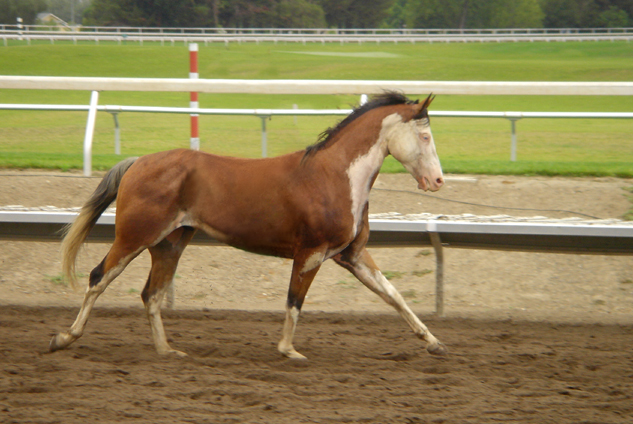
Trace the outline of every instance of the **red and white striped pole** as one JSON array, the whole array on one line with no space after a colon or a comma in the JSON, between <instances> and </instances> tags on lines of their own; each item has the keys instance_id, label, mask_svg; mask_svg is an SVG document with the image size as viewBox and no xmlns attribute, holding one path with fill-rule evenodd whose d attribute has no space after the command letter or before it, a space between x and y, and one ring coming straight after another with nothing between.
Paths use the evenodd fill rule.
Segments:
<instances>
[{"instance_id":1,"label":"red and white striped pole","mask_svg":"<svg viewBox=\"0 0 633 424\"><path fill-rule=\"evenodd\" d=\"M189 79L198 79L198 43L189 43L190 70ZM194 150L199 150L200 146L198 114L191 114L191 130L190 147ZM198 92L190 92L190 108L199 108L198 96Z\"/></svg>"}]
</instances>

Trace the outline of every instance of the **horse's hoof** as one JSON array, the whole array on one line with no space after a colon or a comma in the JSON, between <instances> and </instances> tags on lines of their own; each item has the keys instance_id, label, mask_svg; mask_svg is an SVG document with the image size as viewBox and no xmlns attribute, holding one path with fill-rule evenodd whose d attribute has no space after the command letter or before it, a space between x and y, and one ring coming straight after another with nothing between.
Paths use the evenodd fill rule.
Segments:
<instances>
[{"instance_id":1,"label":"horse's hoof","mask_svg":"<svg viewBox=\"0 0 633 424\"><path fill-rule=\"evenodd\" d=\"M427 350L429 354L439 356L444 356L448 355L448 350L445 346L445 345L439 342L436 344L427 346Z\"/></svg>"},{"instance_id":2,"label":"horse's hoof","mask_svg":"<svg viewBox=\"0 0 633 424\"><path fill-rule=\"evenodd\" d=\"M307 360L307 357L306 357L295 350L294 349L286 352L282 352L283 355L290 359L303 361Z\"/></svg>"},{"instance_id":3,"label":"horse's hoof","mask_svg":"<svg viewBox=\"0 0 633 424\"><path fill-rule=\"evenodd\" d=\"M67 333L59 333L52 337L52 338L49 345L49 352L53 352L66 348L69 344L67 340L69 337Z\"/></svg>"},{"instance_id":4,"label":"horse's hoof","mask_svg":"<svg viewBox=\"0 0 633 424\"><path fill-rule=\"evenodd\" d=\"M188 357L188 354L184 352L172 349L168 350L158 352L158 354L162 356L169 355L174 355L179 358L183 358Z\"/></svg>"}]
</instances>

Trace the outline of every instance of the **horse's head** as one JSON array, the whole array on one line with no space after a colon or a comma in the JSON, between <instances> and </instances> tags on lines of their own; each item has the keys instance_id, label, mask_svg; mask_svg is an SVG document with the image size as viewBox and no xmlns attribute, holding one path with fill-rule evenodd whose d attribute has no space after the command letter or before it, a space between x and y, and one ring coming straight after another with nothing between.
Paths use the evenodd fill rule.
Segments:
<instances>
[{"instance_id":1,"label":"horse's head","mask_svg":"<svg viewBox=\"0 0 633 424\"><path fill-rule=\"evenodd\" d=\"M383 131L386 131L387 145L389 153L401 163L416 180L420 189L435 191L439 190L444 182L443 175L439 159L437 155L433 137L431 131L428 113L428 107L434 98L430 96L423 102L409 103L401 106L403 109L397 113L387 116L383 122Z\"/></svg>"}]
</instances>

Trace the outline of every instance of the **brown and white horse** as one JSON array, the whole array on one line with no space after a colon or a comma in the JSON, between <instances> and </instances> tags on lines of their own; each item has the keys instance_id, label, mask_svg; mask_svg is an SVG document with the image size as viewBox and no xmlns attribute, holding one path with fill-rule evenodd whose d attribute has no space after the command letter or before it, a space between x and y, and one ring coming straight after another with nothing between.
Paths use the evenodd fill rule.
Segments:
<instances>
[{"instance_id":1,"label":"brown and white horse","mask_svg":"<svg viewBox=\"0 0 633 424\"><path fill-rule=\"evenodd\" d=\"M80 312L70 329L53 337L50 344L51 352L65 348L81 336L96 299L136 256L146 249L150 251L152 260L151 271L141 296L147 312L156 349L159 354L185 354L171 348L165 335L160 312L161 302L173 279L180 256L196 231L200 230L225 243L251 252L293 259L283 332L278 348L283 355L293 358L304 358L293 347L293 336L302 305L311 283L323 262L330 258L349 271L400 313L418 337L426 341L428 353L445 354L445 348L409 308L402 297L380 271L365 248L369 236L368 213L369 193L386 156L391 154L414 176L420 189L436 191L443 185L443 176L432 137L427 109L432 100L431 95L422 103L411 101L399 93L386 92L355 110L335 127L324 131L318 143L305 150L269 159L245 159L225 157L184 149L157 153L121 162L107 173L68 231L62 243L63 269L70 281L75 285L75 262L81 245L103 211L117 198L114 243L101 263L93 269Z\"/></svg>"}]
</instances>

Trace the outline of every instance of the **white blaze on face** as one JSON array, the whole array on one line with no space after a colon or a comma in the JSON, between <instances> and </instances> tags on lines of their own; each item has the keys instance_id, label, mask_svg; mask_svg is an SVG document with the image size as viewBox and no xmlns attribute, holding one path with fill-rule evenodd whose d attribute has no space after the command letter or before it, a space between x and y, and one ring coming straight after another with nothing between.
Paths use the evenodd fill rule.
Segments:
<instances>
[{"instance_id":1,"label":"white blaze on face","mask_svg":"<svg viewBox=\"0 0 633 424\"><path fill-rule=\"evenodd\" d=\"M401 122L393 127L393 129L389 135L388 145L390 154L396 158L419 183L418 187L425 190L430 189L434 191L438 190L443 183L443 179L441 167L437 154L432 134L428 120L423 119L419 120L411 120L407 122Z\"/></svg>"}]
</instances>

